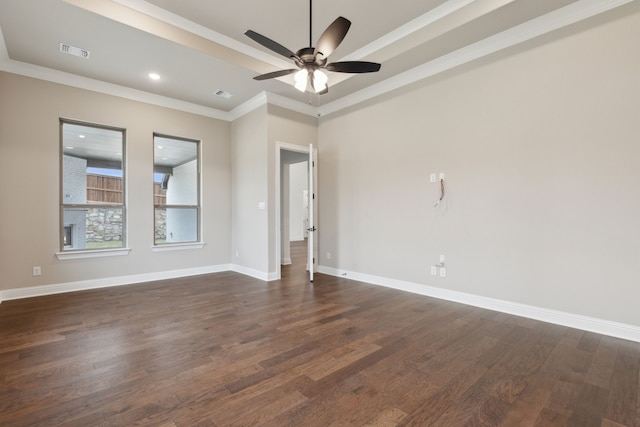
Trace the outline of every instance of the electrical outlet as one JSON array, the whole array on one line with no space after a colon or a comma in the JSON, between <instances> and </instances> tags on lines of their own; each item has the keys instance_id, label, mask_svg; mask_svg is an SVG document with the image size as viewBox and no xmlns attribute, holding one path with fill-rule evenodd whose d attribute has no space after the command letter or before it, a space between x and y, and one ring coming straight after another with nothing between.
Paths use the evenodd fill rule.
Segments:
<instances>
[{"instance_id":1,"label":"electrical outlet","mask_svg":"<svg viewBox=\"0 0 640 427\"><path fill-rule=\"evenodd\" d=\"M440 277L446 277L446 269L445 267L441 267L440 270Z\"/></svg>"},{"instance_id":2,"label":"electrical outlet","mask_svg":"<svg viewBox=\"0 0 640 427\"><path fill-rule=\"evenodd\" d=\"M437 267L435 266L431 266L431 275L436 276L437 274Z\"/></svg>"},{"instance_id":3,"label":"electrical outlet","mask_svg":"<svg viewBox=\"0 0 640 427\"><path fill-rule=\"evenodd\" d=\"M431 173L430 176L430 181L431 183L435 183L436 181L436 173Z\"/></svg>"},{"instance_id":4,"label":"electrical outlet","mask_svg":"<svg viewBox=\"0 0 640 427\"><path fill-rule=\"evenodd\" d=\"M331 254L330 252L326 252L326 257L327 259L331 259Z\"/></svg>"},{"instance_id":5,"label":"electrical outlet","mask_svg":"<svg viewBox=\"0 0 640 427\"><path fill-rule=\"evenodd\" d=\"M32 275L35 276L40 276L41 274L41 267L39 266L34 266L32 269Z\"/></svg>"},{"instance_id":6,"label":"electrical outlet","mask_svg":"<svg viewBox=\"0 0 640 427\"><path fill-rule=\"evenodd\" d=\"M439 180L443 180L445 179L445 175L442 171L440 174L439 172Z\"/></svg>"}]
</instances>

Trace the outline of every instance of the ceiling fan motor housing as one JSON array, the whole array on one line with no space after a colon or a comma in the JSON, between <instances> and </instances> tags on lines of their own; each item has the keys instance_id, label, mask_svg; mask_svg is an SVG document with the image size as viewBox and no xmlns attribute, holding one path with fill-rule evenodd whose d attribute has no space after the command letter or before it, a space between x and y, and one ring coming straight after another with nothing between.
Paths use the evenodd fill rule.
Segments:
<instances>
[{"instance_id":1,"label":"ceiling fan motor housing","mask_svg":"<svg viewBox=\"0 0 640 427\"><path fill-rule=\"evenodd\" d=\"M320 52L318 55L314 55L315 49L314 47L307 47L301 49L296 52L294 59L297 65L301 68L315 69L320 68L325 66L327 59L322 57Z\"/></svg>"}]
</instances>

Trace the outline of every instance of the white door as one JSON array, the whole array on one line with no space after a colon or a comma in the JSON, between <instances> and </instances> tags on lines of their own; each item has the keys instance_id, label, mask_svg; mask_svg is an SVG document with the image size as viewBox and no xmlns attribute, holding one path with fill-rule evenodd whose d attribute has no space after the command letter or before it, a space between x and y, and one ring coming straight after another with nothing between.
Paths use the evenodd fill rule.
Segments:
<instances>
[{"instance_id":1,"label":"white door","mask_svg":"<svg viewBox=\"0 0 640 427\"><path fill-rule=\"evenodd\" d=\"M308 263L309 279L312 283L314 279L314 270L315 258L314 254L315 242L315 231L316 231L314 218L315 186L314 178L315 166L315 159L313 146L310 143L309 152L308 170L309 174L308 181L309 185L308 198L308 256Z\"/></svg>"}]
</instances>

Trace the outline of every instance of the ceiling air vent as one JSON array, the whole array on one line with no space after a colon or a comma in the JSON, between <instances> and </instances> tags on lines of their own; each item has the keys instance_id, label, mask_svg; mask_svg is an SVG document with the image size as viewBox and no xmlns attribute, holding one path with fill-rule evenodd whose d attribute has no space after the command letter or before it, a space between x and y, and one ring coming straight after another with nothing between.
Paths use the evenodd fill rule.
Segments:
<instances>
[{"instance_id":1,"label":"ceiling air vent","mask_svg":"<svg viewBox=\"0 0 640 427\"><path fill-rule=\"evenodd\" d=\"M214 94L217 96L227 99L231 98L233 95L230 93L226 91L222 90L216 90Z\"/></svg>"},{"instance_id":2,"label":"ceiling air vent","mask_svg":"<svg viewBox=\"0 0 640 427\"><path fill-rule=\"evenodd\" d=\"M87 50L83 49L64 43L60 43L60 51L63 53L70 54L79 57L83 58L88 59L91 53Z\"/></svg>"}]
</instances>

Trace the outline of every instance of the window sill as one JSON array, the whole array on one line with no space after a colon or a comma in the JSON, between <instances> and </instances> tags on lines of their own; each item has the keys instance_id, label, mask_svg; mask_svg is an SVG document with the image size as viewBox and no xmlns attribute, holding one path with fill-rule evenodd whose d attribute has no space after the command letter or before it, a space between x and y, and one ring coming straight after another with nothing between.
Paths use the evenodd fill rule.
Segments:
<instances>
[{"instance_id":1,"label":"window sill","mask_svg":"<svg viewBox=\"0 0 640 427\"><path fill-rule=\"evenodd\" d=\"M130 253L131 249L127 248L121 248L117 249L88 250L71 251L67 252L60 252L56 253L56 257L60 260L70 260L77 259L96 258L118 256L125 256Z\"/></svg>"},{"instance_id":2,"label":"window sill","mask_svg":"<svg viewBox=\"0 0 640 427\"><path fill-rule=\"evenodd\" d=\"M154 246L152 247L152 251L156 252L173 251L177 250L198 249L202 249L206 244L202 242L193 242L191 243L183 243L169 244Z\"/></svg>"}]
</instances>

